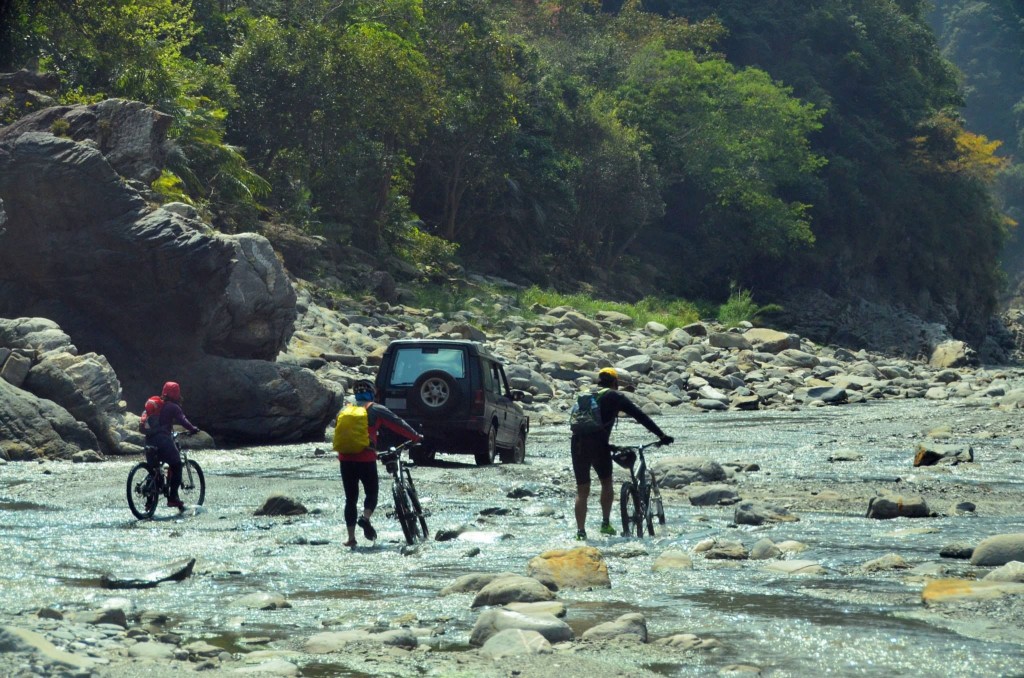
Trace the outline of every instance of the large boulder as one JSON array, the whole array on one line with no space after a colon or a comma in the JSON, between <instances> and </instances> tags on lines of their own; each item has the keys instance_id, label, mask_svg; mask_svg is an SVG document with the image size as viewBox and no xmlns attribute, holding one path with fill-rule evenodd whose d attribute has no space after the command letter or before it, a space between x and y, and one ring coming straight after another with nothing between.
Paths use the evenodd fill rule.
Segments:
<instances>
[{"instance_id":1,"label":"large boulder","mask_svg":"<svg viewBox=\"0 0 1024 678\"><path fill-rule=\"evenodd\" d=\"M52 401L67 410L77 421L85 423L98 440L101 451L106 454L116 454L122 452L122 444L129 434L124 428L125 420L125 411L120 385L114 372L104 356L91 353L79 356L63 352L46 357L30 369L24 387L33 394Z\"/></svg>"},{"instance_id":2,"label":"large boulder","mask_svg":"<svg viewBox=\"0 0 1024 678\"><path fill-rule=\"evenodd\" d=\"M84 423L77 421L65 410L48 400L39 398L0 379L0 458L11 460L29 460L38 458L69 459L82 450L98 450L98 441Z\"/></svg>"},{"instance_id":3,"label":"large boulder","mask_svg":"<svg viewBox=\"0 0 1024 678\"><path fill-rule=\"evenodd\" d=\"M550 579L558 585L559 589L574 588L611 587L607 564L599 550L592 547L579 547L572 549L557 549L546 551L528 561L528 574L543 579Z\"/></svg>"},{"instance_id":4,"label":"large boulder","mask_svg":"<svg viewBox=\"0 0 1024 678\"><path fill-rule=\"evenodd\" d=\"M941 369L966 367L977 363L976 353L969 345L962 341L956 340L947 340L937 345L932 352L929 361L929 366Z\"/></svg>"},{"instance_id":5,"label":"large boulder","mask_svg":"<svg viewBox=\"0 0 1024 678\"><path fill-rule=\"evenodd\" d=\"M169 378L182 382L187 399L187 412L195 424L230 442L264 442L322 438L325 426L338 407L334 392L310 373L273 362L288 343L296 317L296 296L286 272L265 238L252 234L225 236L181 214L149 206L133 185L150 181L162 161L162 134L167 130L162 114L135 103L112 100L95 106L48 109L0 131L0 193L7 219L0 240L0 317L45 317L58 323L82 351L104 355L119 377L129 409L139 406ZM70 122L70 138L56 137L46 131L58 117Z\"/></svg>"},{"instance_id":6,"label":"large boulder","mask_svg":"<svg viewBox=\"0 0 1024 678\"><path fill-rule=\"evenodd\" d=\"M14 139L28 132L49 132L58 120L66 124L65 137L77 142L86 142L96 147L118 174L128 179L151 183L160 176L168 148L166 133L173 121L172 117L142 103L115 99L109 99L89 106L53 106L23 118L0 130L0 144L6 139Z\"/></svg>"},{"instance_id":7,"label":"large boulder","mask_svg":"<svg viewBox=\"0 0 1024 678\"><path fill-rule=\"evenodd\" d=\"M10 383L62 408L76 420L85 424L98 441L101 453L108 454L137 451L130 443L141 443L141 436L126 428L125 407L118 378L104 356L93 353L79 355L76 347L56 323L44 318L21 318L12 320L0 318L0 351L10 352L5 365L0 359L0 376ZM16 369L10 369L16 358L20 363Z\"/></svg>"}]
</instances>

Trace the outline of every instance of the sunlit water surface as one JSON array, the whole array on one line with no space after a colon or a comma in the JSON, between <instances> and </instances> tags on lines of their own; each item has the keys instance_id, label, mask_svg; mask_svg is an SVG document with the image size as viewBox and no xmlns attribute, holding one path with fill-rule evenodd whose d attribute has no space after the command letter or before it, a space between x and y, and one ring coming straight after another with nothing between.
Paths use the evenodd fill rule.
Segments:
<instances>
[{"instance_id":1,"label":"sunlit water surface","mask_svg":"<svg viewBox=\"0 0 1024 678\"><path fill-rule=\"evenodd\" d=\"M246 650L253 638L270 637L272 646L299 648L304 639L321 630L400 621L443 631L424 640L439 651L465 650L476 615L470 593L440 597L437 592L460 575L480 571L525 572L527 559L547 549L572 547L572 484L563 427L536 427L531 435L526 468L476 468L467 457L442 457L438 465L412 469L429 510L431 530L470 524L474 529L459 539L403 549L397 523L386 517L390 480L382 478L377 544L342 549L341 492L336 462L314 457L315 444L197 452L208 479L206 507L181 520L162 507L155 521L135 521L127 510L123 491L130 461L91 465L10 463L0 468L0 546L2 550L0 609L9 613L46 606L97 606L112 596L128 597L136 609L170 613L184 635L204 638L230 650ZM617 537L590 541L606 552L613 589L558 592L570 611L566 620L578 633L630 611L645 614L651 638L687 632L722 641L723 651L692 654L677 663L653 663L646 668L667 675L703 675L733 663L756 664L774 675L1024 675L1024 654L1019 644L994 642L921 619L920 581L902 574L863 575L855 569L864 562L895 551L914 564L939 561L939 549L952 542L975 543L988 534L1024 531L1024 507L1013 515L968 515L919 520L872 521L857 514L800 511L800 522L766 528L730 527L732 508L691 507L685 500L666 502L667 522L656 537L641 541L648 554L626 557L612 555L635 541ZM916 482L942 483L943 473L985 491L989 486L1024 491L1020 450L1011 448L1005 417L963 408L943 408L919 400L794 412L664 416L660 421L679 441L671 452L758 463L762 470L742 477L738 487L818 485L840 482L888 483L899 477L912 491ZM796 557L816 560L831 572L823 577L788 577L763 570L763 563L710 561L695 555L693 571L651 572L652 559L668 548L691 549L703 537L737 538L749 547L761 537L804 542L810 549ZM911 466L912 448L926 430L942 422L963 436L987 429L996 435L973 443L980 462L928 476ZM198 558L195 575L184 582L140 590L110 591L99 586L103 573L139 573L188 556ZM279 489L301 500L313 513L293 518L267 518L252 515L263 499ZM292 604L288 609L260 611L234 605L236 598L257 591L279 592ZM864 462L830 464L826 457L840 448L862 453ZM615 435L620 443L647 439L644 430L627 423ZM516 501L506 496L514 485L535 488L538 496ZM513 508L508 516L478 517L481 509ZM956 573L964 561L942 561ZM950 495L949 502L972 499Z\"/></svg>"}]
</instances>

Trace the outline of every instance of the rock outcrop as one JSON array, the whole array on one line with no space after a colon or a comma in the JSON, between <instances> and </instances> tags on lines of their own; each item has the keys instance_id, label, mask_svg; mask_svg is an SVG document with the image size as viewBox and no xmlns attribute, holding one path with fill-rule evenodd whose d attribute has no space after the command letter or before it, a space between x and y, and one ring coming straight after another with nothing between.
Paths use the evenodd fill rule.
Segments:
<instances>
[{"instance_id":1,"label":"rock outcrop","mask_svg":"<svg viewBox=\"0 0 1024 678\"><path fill-rule=\"evenodd\" d=\"M133 411L168 378L183 383L188 413L195 423L226 442L269 442L322 438L325 425L337 408L337 395L310 371L273 362L291 337L296 316L295 293L285 271L265 237L252 234L229 236L216 233L200 222L148 204L139 190L160 174L169 117L137 103L111 99L92 106L52 107L0 130L0 197L7 220L0 232L0 318L39 317L56 321L80 350L104 356L119 378L129 410ZM68 136L53 136L56 128Z\"/></svg>"}]
</instances>

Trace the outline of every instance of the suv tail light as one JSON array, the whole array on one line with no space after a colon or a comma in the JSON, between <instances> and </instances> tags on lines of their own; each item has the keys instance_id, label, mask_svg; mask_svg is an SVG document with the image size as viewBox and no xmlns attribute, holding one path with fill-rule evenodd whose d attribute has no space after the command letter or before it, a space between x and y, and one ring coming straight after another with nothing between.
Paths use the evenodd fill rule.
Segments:
<instances>
[{"instance_id":1,"label":"suv tail light","mask_svg":"<svg viewBox=\"0 0 1024 678\"><path fill-rule=\"evenodd\" d=\"M485 397L483 389L477 389L474 393L471 411L471 415L476 416L484 416L484 410Z\"/></svg>"}]
</instances>

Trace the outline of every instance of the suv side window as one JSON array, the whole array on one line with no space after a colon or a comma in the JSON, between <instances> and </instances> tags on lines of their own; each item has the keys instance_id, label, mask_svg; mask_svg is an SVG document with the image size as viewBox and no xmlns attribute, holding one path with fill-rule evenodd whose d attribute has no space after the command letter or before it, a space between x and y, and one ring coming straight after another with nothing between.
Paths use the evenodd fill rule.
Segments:
<instances>
[{"instance_id":1,"label":"suv side window","mask_svg":"<svg viewBox=\"0 0 1024 678\"><path fill-rule=\"evenodd\" d=\"M488 387L492 392L499 396L504 396L504 385L501 370L497 363L490 362L488 363L490 375L489 380L490 383Z\"/></svg>"},{"instance_id":2,"label":"suv side window","mask_svg":"<svg viewBox=\"0 0 1024 678\"><path fill-rule=\"evenodd\" d=\"M488 392L493 392L494 388L493 373L491 369L491 363L485 360L481 360L481 374L483 385L483 389Z\"/></svg>"}]
</instances>

